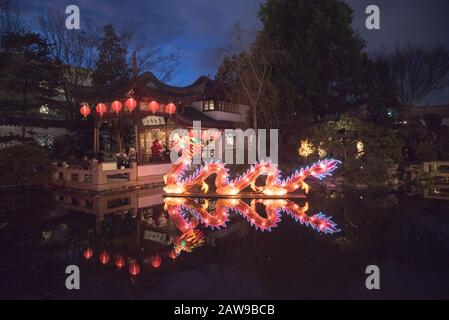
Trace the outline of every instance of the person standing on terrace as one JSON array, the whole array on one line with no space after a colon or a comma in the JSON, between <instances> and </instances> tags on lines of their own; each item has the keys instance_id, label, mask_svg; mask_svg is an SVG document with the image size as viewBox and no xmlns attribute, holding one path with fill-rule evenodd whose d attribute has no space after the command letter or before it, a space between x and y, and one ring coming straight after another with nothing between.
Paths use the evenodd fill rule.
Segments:
<instances>
[{"instance_id":1,"label":"person standing on terrace","mask_svg":"<svg viewBox=\"0 0 449 320\"><path fill-rule=\"evenodd\" d=\"M116 154L117 162L117 169L121 169L123 167L121 166L126 166L127 160L128 162L128 157L124 150L122 148L119 153Z\"/></svg>"}]
</instances>

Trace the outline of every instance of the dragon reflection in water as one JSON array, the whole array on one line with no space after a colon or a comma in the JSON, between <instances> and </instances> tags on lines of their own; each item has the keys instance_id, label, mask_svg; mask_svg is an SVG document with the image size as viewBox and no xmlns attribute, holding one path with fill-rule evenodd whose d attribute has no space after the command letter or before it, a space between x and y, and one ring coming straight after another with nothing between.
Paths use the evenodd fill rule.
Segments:
<instances>
[{"instance_id":1,"label":"dragon reflection in water","mask_svg":"<svg viewBox=\"0 0 449 320\"><path fill-rule=\"evenodd\" d=\"M317 213L313 215L306 215L309 208L307 201L303 207L288 199L252 199L249 204L239 199L217 199L215 202L215 209L209 210L210 201L206 199L202 201L189 198L175 197L166 197L164 200L164 207L173 222L181 233L179 237L175 238L173 242L175 252L177 256L183 251L191 252L194 247L201 246L204 242L204 232L197 229L202 225L213 230L218 229L225 228L231 213L235 213L240 215L246 219L256 230L265 231L270 231L277 226L281 219L282 214L288 215L296 221L321 233L328 234L332 234L340 231L330 217L322 213ZM265 215L263 216L256 212L256 204L262 204L265 209Z\"/></svg>"},{"instance_id":2,"label":"dragon reflection in water","mask_svg":"<svg viewBox=\"0 0 449 320\"><path fill-rule=\"evenodd\" d=\"M302 206L289 199L249 199L248 203L240 199L222 198L211 200L204 198L170 197L164 197L164 209L177 230L175 235L170 237L169 242L150 254L147 258L129 256L122 252L116 255L115 265L117 269L122 269L128 264L130 274L135 277L143 267L159 268L168 259L176 259L183 253L191 253L194 249L206 244L207 231L226 229L232 216L243 216L253 228L259 231L270 231L278 225L285 214L297 222L322 234L333 234L340 231L332 218L320 212L310 215L308 202L305 202ZM99 262L105 265L109 262L109 253L103 250L99 257ZM92 260L95 251L89 247L84 250L83 254L86 260Z\"/></svg>"}]
</instances>

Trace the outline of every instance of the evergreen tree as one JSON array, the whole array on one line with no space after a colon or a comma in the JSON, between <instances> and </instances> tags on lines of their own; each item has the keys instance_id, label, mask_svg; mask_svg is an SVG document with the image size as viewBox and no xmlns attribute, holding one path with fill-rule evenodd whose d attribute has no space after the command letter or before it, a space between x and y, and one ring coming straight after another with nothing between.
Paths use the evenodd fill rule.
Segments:
<instances>
[{"instance_id":1,"label":"evergreen tree","mask_svg":"<svg viewBox=\"0 0 449 320\"><path fill-rule=\"evenodd\" d=\"M112 24L104 25L103 32L103 36L98 47L99 54L92 77L94 85L100 85L109 83L125 76L129 76L130 72L129 64L127 64L126 57L127 49L123 45L120 38L116 33Z\"/></svg>"},{"instance_id":2,"label":"evergreen tree","mask_svg":"<svg viewBox=\"0 0 449 320\"><path fill-rule=\"evenodd\" d=\"M299 117L303 118L307 115L314 117L344 112L347 108L357 103L358 95L360 91L360 74L366 57L362 50L365 42L351 29L352 19L352 10L345 2L338 0L269 0L260 7L259 16L263 24L262 35L268 38L280 55L273 63L273 83L279 84L279 92L284 92L281 103L282 107L286 112L281 113L288 119Z\"/></svg>"}]
</instances>

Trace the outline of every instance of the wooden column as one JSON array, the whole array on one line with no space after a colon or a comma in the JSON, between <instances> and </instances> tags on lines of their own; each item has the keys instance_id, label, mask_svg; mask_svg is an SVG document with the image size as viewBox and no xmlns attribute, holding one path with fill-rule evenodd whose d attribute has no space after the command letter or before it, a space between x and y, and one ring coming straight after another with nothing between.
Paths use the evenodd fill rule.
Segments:
<instances>
[{"instance_id":1,"label":"wooden column","mask_svg":"<svg viewBox=\"0 0 449 320\"><path fill-rule=\"evenodd\" d=\"M93 147L95 153L99 152L99 123L97 122L95 122L94 132L94 136Z\"/></svg>"},{"instance_id":2,"label":"wooden column","mask_svg":"<svg viewBox=\"0 0 449 320\"><path fill-rule=\"evenodd\" d=\"M137 155L136 160L139 165L140 162L140 158L139 141L139 133L138 126L136 123L134 126L135 148Z\"/></svg>"}]
</instances>

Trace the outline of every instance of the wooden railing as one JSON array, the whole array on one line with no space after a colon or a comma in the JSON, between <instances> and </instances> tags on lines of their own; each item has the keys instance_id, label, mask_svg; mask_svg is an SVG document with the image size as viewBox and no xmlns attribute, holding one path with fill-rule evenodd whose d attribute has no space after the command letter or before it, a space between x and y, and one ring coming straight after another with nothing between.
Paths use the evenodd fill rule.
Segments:
<instances>
[{"instance_id":1,"label":"wooden railing","mask_svg":"<svg viewBox=\"0 0 449 320\"><path fill-rule=\"evenodd\" d=\"M424 172L429 173L430 177L432 178L434 177L449 178L449 161L434 161L430 162L424 162L423 167Z\"/></svg>"},{"instance_id":2,"label":"wooden railing","mask_svg":"<svg viewBox=\"0 0 449 320\"><path fill-rule=\"evenodd\" d=\"M134 161L130 164L130 168L111 170L105 170L103 164L99 164L96 160L89 161L89 169L84 169L76 167L72 167L65 162L60 165L56 163L53 164L54 167L52 181L56 184L68 186L75 186L82 187L82 185L94 185L99 186L107 184L124 182L137 181L137 165Z\"/></svg>"}]
</instances>

